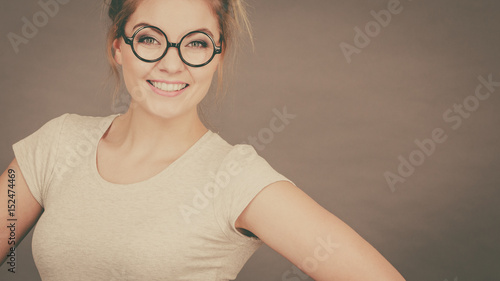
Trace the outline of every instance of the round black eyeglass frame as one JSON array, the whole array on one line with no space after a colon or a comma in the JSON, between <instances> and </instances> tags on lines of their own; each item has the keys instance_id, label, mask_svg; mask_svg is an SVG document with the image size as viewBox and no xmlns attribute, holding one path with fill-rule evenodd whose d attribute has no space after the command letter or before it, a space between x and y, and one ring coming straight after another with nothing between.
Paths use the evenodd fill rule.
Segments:
<instances>
[{"instance_id":1,"label":"round black eyeglass frame","mask_svg":"<svg viewBox=\"0 0 500 281\"><path fill-rule=\"evenodd\" d=\"M122 36L126 44L130 45L131 48L136 57L142 61L150 63L156 62L162 59L167 53L169 48L172 47L177 48L180 59L187 65L191 67L200 67L204 66L208 64L212 61L216 54L221 54L222 52L221 46L216 46L214 41L212 37L205 32L201 31L193 31L188 33L182 37L179 43L175 43L169 42L168 38L164 32L159 28L155 26L147 25L149 26L144 26L135 31L132 37L126 37L124 33ZM149 60L145 59L138 55L135 49L133 44L135 37L139 32L146 28L153 28L159 30L165 38L167 42L167 47L162 55L158 58L153 60ZM212 55L208 61L202 64L196 65L192 64L188 62L184 59L180 50L180 45L185 38L194 33L201 33L207 36L211 41L214 47Z\"/></svg>"}]
</instances>

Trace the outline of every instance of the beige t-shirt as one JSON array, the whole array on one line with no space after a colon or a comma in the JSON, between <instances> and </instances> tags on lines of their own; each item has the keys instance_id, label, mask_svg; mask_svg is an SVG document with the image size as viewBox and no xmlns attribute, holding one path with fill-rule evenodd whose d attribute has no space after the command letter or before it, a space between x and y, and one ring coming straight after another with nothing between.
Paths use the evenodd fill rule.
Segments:
<instances>
[{"instance_id":1,"label":"beige t-shirt","mask_svg":"<svg viewBox=\"0 0 500 281\"><path fill-rule=\"evenodd\" d=\"M83 116L67 113L49 121L34 133L14 144L13 149L21 170L33 195L45 210L35 226L32 244L32 251L36 266L43 281L106 280L149 280L233 280L250 257L263 242L257 238L245 236L234 227L234 223L244 209L260 190L276 181L291 181L276 171L248 144L230 145L216 133L210 130L204 135L179 158L158 174L142 182L122 185L108 182L99 175L96 165L96 145L118 114L102 117Z\"/></svg>"}]
</instances>

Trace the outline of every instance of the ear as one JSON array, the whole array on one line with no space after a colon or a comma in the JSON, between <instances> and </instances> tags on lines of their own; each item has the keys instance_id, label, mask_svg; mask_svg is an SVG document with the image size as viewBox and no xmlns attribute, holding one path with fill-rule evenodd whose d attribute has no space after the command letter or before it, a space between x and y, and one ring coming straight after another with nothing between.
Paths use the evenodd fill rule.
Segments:
<instances>
[{"instance_id":1,"label":"ear","mask_svg":"<svg viewBox=\"0 0 500 281\"><path fill-rule=\"evenodd\" d=\"M118 39L114 39L112 46L113 46L114 52L114 58L116 62L120 65L122 65L122 53L121 46L122 46L121 42L121 38L116 38Z\"/></svg>"}]
</instances>

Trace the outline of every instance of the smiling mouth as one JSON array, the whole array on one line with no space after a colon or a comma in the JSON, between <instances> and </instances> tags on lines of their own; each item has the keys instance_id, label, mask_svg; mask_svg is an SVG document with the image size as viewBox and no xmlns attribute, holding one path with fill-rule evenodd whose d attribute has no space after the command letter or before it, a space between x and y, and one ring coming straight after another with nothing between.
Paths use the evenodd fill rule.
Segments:
<instances>
[{"instance_id":1,"label":"smiling mouth","mask_svg":"<svg viewBox=\"0 0 500 281\"><path fill-rule=\"evenodd\" d=\"M173 92L182 90L188 87L190 85L188 84L172 84L160 82L157 82L148 80L149 83L154 87L160 90L168 92Z\"/></svg>"}]
</instances>

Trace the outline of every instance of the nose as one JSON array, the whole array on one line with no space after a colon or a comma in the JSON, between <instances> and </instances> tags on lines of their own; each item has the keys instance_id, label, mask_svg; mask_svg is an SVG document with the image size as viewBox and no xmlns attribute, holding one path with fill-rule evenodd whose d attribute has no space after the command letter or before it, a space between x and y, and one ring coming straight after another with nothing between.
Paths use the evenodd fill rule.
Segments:
<instances>
[{"instance_id":1,"label":"nose","mask_svg":"<svg viewBox=\"0 0 500 281\"><path fill-rule=\"evenodd\" d=\"M165 55L158 63L158 67L163 71L170 73L174 73L182 71L186 66L183 62L180 57L179 50L175 47L169 47L166 54Z\"/></svg>"}]
</instances>

